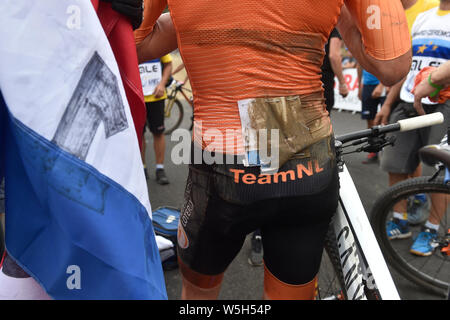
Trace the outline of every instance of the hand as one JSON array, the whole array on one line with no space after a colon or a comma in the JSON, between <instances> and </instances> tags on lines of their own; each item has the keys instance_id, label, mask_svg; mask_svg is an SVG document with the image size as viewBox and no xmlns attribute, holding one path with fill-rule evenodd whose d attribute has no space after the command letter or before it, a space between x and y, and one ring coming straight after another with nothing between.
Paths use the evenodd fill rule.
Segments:
<instances>
[{"instance_id":1,"label":"hand","mask_svg":"<svg viewBox=\"0 0 450 320\"><path fill-rule=\"evenodd\" d=\"M428 78L426 78L418 84L412 91L414 95L414 107L418 114L419 115L425 115L425 112L423 108L421 100L426 97L427 97L435 91L436 91L436 88L432 87L428 82Z\"/></svg>"},{"instance_id":2,"label":"hand","mask_svg":"<svg viewBox=\"0 0 450 320\"><path fill-rule=\"evenodd\" d=\"M391 107L387 105L384 104L376 115L374 119L374 125L387 125L391 111Z\"/></svg>"},{"instance_id":3,"label":"hand","mask_svg":"<svg viewBox=\"0 0 450 320\"><path fill-rule=\"evenodd\" d=\"M137 29L141 25L143 18L143 0L101 0L103 1L111 3L112 9L122 14L128 18L132 24L133 30Z\"/></svg>"},{"instance_id":4,"label":"hand","mask_svg":"<svg viewBox=\"0 0 450 320\"><path fill-rule=\"evenodd\" d=\"M385 87L386 89L386 95L389 94L389 93L391 89L391 87Z\"/></svg>"},{"instance_id":5,"label":"hand","mask_svg":"<svg viewBox=\"0 0 450 320\"><path fill-rule=\"evenodd\" d=\"M411 91L414 95L414 107L416 111L419 115L424 115L425 113L421 102L422 98L428 97L431 101L437 102L439 100L437 96L432 98L428 96L438 90L429 83L429 78L431 78L432 74L437 69L434 67L424 67L416 76L414 80L414 86Z\"/></svg>"},{"instance_id":6,"label":"hand","mask_svg":"<svg viewBox=\"0 0 450 320\"><path fill-rule=\"evenodd\" d=\"M379 84L379 86L378 84L372 92L372 95L371 95L373 99L377 99L377 98L381 97L381 96L383 92L383 85Z\"/></svg>"},{"instance_id":7,"label":"hand","mask_svg":"<svg viewBox=\"0 0 450 320\"><path fill-rule=\"evenodd\" d=\"M163 96L165 92L165 86L161 83L159 83L155 88L154 93L153 91L153 95L157 98L159 98Z\"/></svg>"},{"instance_id":8,"label":"hand","mask_svg":"<svg viewBox=\"0 0 450 320\"><path fill-rule=\"evenodd\" d=\"M345 98L348 94L349 92L348 87L346 83L340 83L339 86L339 94L343 97Z\"/></svg>"}]
</instances>

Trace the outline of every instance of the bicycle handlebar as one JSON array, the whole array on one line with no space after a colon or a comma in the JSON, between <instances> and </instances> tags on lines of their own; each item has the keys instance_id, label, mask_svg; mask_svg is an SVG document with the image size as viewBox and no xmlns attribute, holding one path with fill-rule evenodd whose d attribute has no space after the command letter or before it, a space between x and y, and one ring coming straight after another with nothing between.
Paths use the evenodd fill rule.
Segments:
<instances>
[{"instance_id":1,"label":"bicycle handlebar","mask_svg":"<svg viewBox=\"0 0 450 320\"><path fill-rule=\"evenodd\" d=\"M409 119L401 120L397 121L400 125L400 131L405 131L414 130L420 128L434 125L438 124L443 123L444 119L444 115L440 112L436 112L431 114L415 117Z\"/></svg>"},{"instance_id":2,"label":"bicycle handlebar","mask_svg":"<svg viewBox=\"0 0 450 320\"><path fill-rule=\"evenodd\" d=\"M370 137L376 137L382 134L390 132L401 131L406 131L413 130L442 123L443 123L444 119L443 114L440 112L430 114L402 120L392 124L381 126L376 126L369 129L353 132L339 136L334 139L341 142L342 144L353 140Z\"/></svg>"}]
</instances>

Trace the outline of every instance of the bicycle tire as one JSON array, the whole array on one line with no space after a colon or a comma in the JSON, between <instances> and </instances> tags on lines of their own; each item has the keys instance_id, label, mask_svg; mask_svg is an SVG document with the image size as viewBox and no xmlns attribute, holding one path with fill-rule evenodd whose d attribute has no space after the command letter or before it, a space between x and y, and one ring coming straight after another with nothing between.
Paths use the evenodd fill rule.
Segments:
<instances>
[{"instance_id":1,"label":"bicycle tire","mask_svg":"<svg viewBox=\"0 0 450 320\"><path fill-rule=\"evenodd\" d=\"M447 295L449 288L449 282L438 280L418 269L412 265L413 260L406 261L394 247L393 243L399 240L388 240L386 229L386 224L391 213L391 209L395 203L412 195L422 193L441 193L450 194L450 185L445 184L442 177L438 177L430 182L430 177L420 177L406 180L395 185L386 190L376 201L371 212L371 223L384 256L388 263L404 277L420 286L444 297ZM423 259L427 259L427 257L419 257ZM446 228L450 227L447 224Z\"/></svg>"},{"instance_id":2,"label":"bicycle tire","mask_svg":"<svg viewBox=\"0 0 450 320\"><path fill-rule=\"evenodd\" d=\"M173 125L171 124L167 125L167 122L166 111L164 115L165 117L165 130L164 135L169 135L181 125L184 115L184 109L182 103L177 99L174 100L174 105L172 109L176 106L177 110L179 114L178 118L175 120ZM169 101L167 98L166 103Z\"/></svg>"},{"instance_id":3,"label":"bicycle tire","mask_svg":"<svg viewBox=\"0 0 450 320\"><path fill-rule=\"evenodd\" d=\"M327 232L324 243L324 252L318 278L318 282L317 295L319 299L330 300L347 300L347 293L340 258L336 237L332 223Z\"/></svg>"}]
</instances>

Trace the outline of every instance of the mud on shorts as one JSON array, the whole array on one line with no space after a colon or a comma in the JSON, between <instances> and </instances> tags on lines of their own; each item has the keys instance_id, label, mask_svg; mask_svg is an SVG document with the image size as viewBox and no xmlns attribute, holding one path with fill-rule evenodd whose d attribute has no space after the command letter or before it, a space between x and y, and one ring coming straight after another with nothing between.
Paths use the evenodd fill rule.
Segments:
<instances>
[{"instance_id":1,"label":"mud on shorts","mask_svg":"<svg viewBox=\"0 0 450 320\"><path fill-rule=\"evenodd\" d=\"M178 251L183 275L189 280L193 273L213 276L222 274L241 249L247 235L257 229L261 229L265 265L275 277L288 284L302 284L311 281L316 275L320 265L325 234L337 206L339 183L332 138L326 138L313 145L284 164L275 175L260 175L258 167L245 167L239 164L202 164L190 166L178 234Z\"/></svg>"},{"instance_id":2,"label":"mud on shorts","mask_svg":"<svg viewBox=\"0 0 450 320\"><path fill-rule=\"evenodd\" d=\"M422 147L429 144L438 144L447 132L447 127L450 120L450 100L444 104L428 105L422 105L427 114L437 112L442 112L444 116L444 122L441 124L410 131L392 133L396 138L394 146L388 146L383 149L380 162L382 170L393 173L412 174L420 163L418 151ZM417 115L412 103L400 102L392 111L388 122L393 123L403 119L413 117ZM433 169L427 166L423 166L424 171L423 175L429 175L434 173Z\"/></svg>"}]
</instances>

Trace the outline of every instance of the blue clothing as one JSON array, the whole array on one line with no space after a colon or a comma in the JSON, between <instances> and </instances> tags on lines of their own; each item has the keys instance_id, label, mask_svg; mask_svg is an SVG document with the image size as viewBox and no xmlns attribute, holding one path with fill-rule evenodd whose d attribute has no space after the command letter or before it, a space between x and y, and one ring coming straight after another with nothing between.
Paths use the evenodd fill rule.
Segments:
<instances>
[{"instance_id":1,"label":"blue clothing","mask_svg":"<svg viewBox=\"0 0 450 320\"><path fill-rule=\"evenodd\" d=\"M364 70L363 71L363 76L362 74L363 80L363 84L366 85L378 85L380 83L378 79L375 76Z\"/></svg>"},{"instance_id":2,"label":"blue clothing","mask_svg":"<svg viewBox=\"0 0 450 320\"><path fill-rule=\"evenodd\" d=\"M0 213L5 213L4 198L4 183L3 179L1 180L0 181Z\"/></svg>"}]
</instances>

